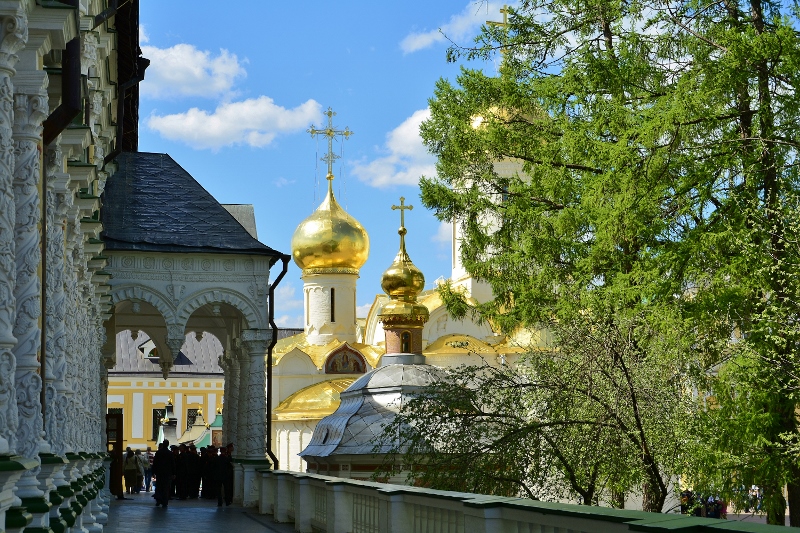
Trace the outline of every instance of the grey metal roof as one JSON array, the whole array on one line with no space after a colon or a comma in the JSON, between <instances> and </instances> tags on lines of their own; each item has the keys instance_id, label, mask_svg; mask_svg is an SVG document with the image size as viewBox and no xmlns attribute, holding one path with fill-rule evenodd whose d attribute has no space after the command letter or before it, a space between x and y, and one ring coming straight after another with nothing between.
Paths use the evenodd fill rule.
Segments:
<instances>
[{"instance_id":1,"label":"grey metal roof","mask_svg":"<svg viewBox=\"0 0 800 533\"><path fill-rule=\"evenodd\" d=\"M186 339L179 356L175 358L175 364L171 372L176 373L207 374L223 374L223 370L219 367L218 361L223 352L223 348L219 340L213 335L206 333L199 342L194 333L186 334ZM148 373L161 374L161 370L157 363L157 359L153 358L153 361L143 356L142 351L138 348L151 339L145 332L140 331L136 340L134 341L128 330L117 333L116 338L116 365L108 372L113 373L129 372L134 373ZM190 364L179 364L187 360Z\"/></svg>"},{"instance_id":2,"label":"grey metal roof","mask_svg":"<svg viewBox=\"0 0 800 533\"><path fill-rule=\"evenodd\" d=\"M257 230L253 204L221 204L247 231L253 238L258 239Z\"/></svg>"},{"instance_id":3,"label":"grey metal roof","mask_svg":"<svg viewBox=\"0 0 800 533\"><path fill-rule=\"evenodd\" d=\"M136 152L124 152L117 157L118 169L108 180L104 189L101 216L104 229L101 235L107 250L129 250L163 252L193 252L266 255L272 257L270 265L282 254L252 237L246 228L188 173L167 154Z\"/></svg>"},{"instance_id":4,"label":"grey metal roof","mask_svg":"<svg viewBox=\"0 0 800 533\"><path fill-rule=\"evenodd\" d=\"M384 426L390 422L404 403L410 399L420 388L431 384L443 374L440 368L429 365L419 364L390 364L376 369L362 376L340 395L341 401L339 408L332 414L324 418L317 424L309 444L299 455L305 459L328 457L335 455L370 455L389 452L391 445L387 443L376 449Z\"/></svg>"}]
</instances>

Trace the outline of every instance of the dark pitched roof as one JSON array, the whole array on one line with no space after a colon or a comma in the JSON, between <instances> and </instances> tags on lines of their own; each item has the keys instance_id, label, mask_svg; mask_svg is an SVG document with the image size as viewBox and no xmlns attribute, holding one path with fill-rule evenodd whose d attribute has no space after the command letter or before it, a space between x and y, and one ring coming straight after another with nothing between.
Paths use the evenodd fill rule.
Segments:
<instances>
[{"instance_id":1,"label":"dark pitched roof","mask_svg":"<svg viewBox=\"0 0 800 533\"><path fill-rule=\"evenodd\" d=\"M104 229L101 235L107 250L125 250L167 252L190 252L265 255L272 256L271 265L283 254L258 241L187 172L167 154L135 152L124 152L117 157L118 169L107 181L103 195L103 207L100 214Z\"/></svg>"}]
</instances>

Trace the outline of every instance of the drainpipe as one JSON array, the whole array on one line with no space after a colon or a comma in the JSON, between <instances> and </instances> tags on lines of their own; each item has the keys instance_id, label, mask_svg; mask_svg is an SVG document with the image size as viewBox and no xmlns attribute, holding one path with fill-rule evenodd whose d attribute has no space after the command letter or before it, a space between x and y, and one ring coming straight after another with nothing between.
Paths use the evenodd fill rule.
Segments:
<instances>
[{"instance_id":1,"label":"drainpipe","mask_svg":"<svg viewBox=\"0 0 800 533\"><path fill-rule=\"evenodd\" d=\"M45 147L49 146L82 110L80 56L80 30L78 35L67 43L62 58L62 68L61 85L62 95L61 104L43 121L43 143ZM69 5L77 10L79 6L79 0L69 0Z\"/></svg>"},{"instance_id":2,"label":"drainpipe","mask_svg":"<svg viewBox=\"0 0 800 533\"><path fill-rule=\"evenodd\" d=\"M150 60L143 57L136 57L137 65L136 73L133 78L119 85L119 91L117 105L117 127L115 147L104 159L104 166L115 159L122 151L122 141L124 133L124 104L128 89L143 81L145 77L145 70L150 64Z\"/></svg>"},{"instance_id":3,"label":"drainpipe","mask_svg":"<svg viewBox=\"0 0 800 533\"><path fill-rule=\"evenodd\" d=\"M78 28L78 36L66 43L65 51L62 57L62 68L61 81L62 99L61 104L43 121L42 146L46 149L82 110L81 90L80 53L80 32ZM41 309L40 365L42 376L45 376L47 352L46 348L47 334L47 250L48 246L47 235L47 193L46 170L43 175L41 202L41 278L42 288L40 301ZM46 426L46 389L43 381L40 396L40 402L44 425ZM77 26L79 0L69 0L68 4L76 10L76 24Z\"/></svg>"},{"instance_id":4,"label":"drainpipe","mask_svg":"<svg viewBox=\"0 0 800 533\"><path fill-rule=\"evenodd\" d=\"M131 1L132 0L123 0L121 3L117 0L110 0L108 3L108 8L103 11L99 14L94 17L94 24L91 29L93 30L108 20L117 13L118 10Z\"/></svg>"},{"instance_id":5,"label":"drainpipe","mask_svg":"<svg viewBox=\"0 0 800 533\"><path fill-rule=\"evenodd\" d=\"M272 451L272 380L273 370L272 357L273 349L277 341L278 328L274 321L274 290L288 271L288 266L291 256L282 254L280 258L283 264L281 272L276 279L270 286L268 300L268 310L269 324L272 330L272 337L267 349L267 396L266 400L267 422L267 452L273 464L272 465L273 470L279 469L279 460Z\"/></svg>"}]
</instances>

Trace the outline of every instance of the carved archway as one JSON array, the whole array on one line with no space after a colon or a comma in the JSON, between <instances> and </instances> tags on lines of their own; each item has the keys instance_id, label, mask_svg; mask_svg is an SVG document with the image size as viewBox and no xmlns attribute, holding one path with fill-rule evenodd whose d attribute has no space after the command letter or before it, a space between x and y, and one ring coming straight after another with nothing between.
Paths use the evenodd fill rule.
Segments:
<instances>
[{"instance_id":1,"label":"carved archway","mask_svg":"<svg viewBox=\"0 0 800 533\"><path fill-rule=\"evenodd\" d=\"M262 319L262 314L258 310L251 300L240 293L229 289L214 289L210 290L202 290L186 298L181 304L176 317L178 323L185 325L195 311L204 305L212 305L216 303L224 303L234 308L240 312L245 322L242 329L265 329L267 326Z\"/></svg>"},{"instance_id":2,"label":"carved archway","mask_svg":"<svg viewBox=\"0 0 800 533\"><path fill-rule=\"evenodd\" d=\"M136 285L116 286L110 294L112 307L117 304L126 300L136 301L137 300L148 303L158 310L164 319L166 324L171 324L175 323L175 308L169 303L167 299L151 289Z\"/></svg>"}]
</instances>

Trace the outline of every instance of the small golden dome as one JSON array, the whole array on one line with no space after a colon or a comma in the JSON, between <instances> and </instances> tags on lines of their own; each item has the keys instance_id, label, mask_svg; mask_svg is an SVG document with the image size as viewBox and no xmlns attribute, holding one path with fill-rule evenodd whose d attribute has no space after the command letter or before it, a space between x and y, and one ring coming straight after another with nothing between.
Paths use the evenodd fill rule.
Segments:
<instances>
[{"instance_id":1,"label":"small golden dome","mask_svg":"<svg viewBox=\"0 0 800 533\"><path fill-rule=\"evenodd\" d=\"M428 309L416 301L417 295L424 289L425 279L423 274L413 263L407 253L405 245L405 236L407 232L403 222L402 210L406 208L411 210L412 206L404 207L403 202L404 198L401 197L401 206L393 206L393 209L401 209L401 226L398 231L400 238L400 248L394 261L382 276L381 287L391 300L384 305L379 314L379 319L386 324L402 322L424 323L429 317Z\"/></svg>"},{"instance_id":2,"label":"small golden dome","mask_svg":"<svg viewBox=\"0 0 800 533\"><path fill-rule=\"evenodd\" d=\"M332 188L333 175L328 175L328 191L326 197L317 209L297 227L292 238L291 245L294 262L306 273L357 273L367 260L369 252L369 237L362 225L345 211L335 199Z\"/></svg>"},{"instance_id":3,"label":"small golden dome","mask_svg":"<svg viewBox=\"0 0 800 533\"><path fill-rule=\"evenodd\" d=\"M405 246L404 237L406 233L406 229L402 226L398 232L401 238L400 249L393 263L384 273L382 277L381 286L385 293L394 300L399 300L411 302L415 301L417 296L424 288L425 279L423 274L411 261L406 251Z\"/></svg>"}]
</instances>

